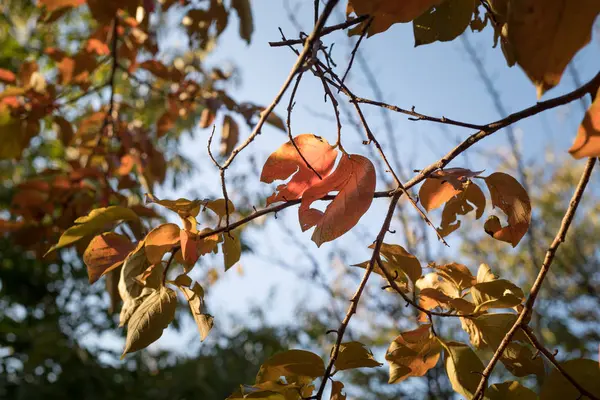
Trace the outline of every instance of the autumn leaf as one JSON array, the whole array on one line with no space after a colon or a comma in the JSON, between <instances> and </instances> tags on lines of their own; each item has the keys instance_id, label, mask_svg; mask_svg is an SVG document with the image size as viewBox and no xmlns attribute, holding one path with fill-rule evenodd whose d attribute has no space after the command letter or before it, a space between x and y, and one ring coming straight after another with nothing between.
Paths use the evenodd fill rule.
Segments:
<instances>
[{"instance_id":1,"label":"autumn leaf","mask_svg":"<svg viewBox=\"0 0 600 400\"><path fill-rule=\"evenodd\" d=\"M376 181L376 175L374 166L368 159L359 155L344 155L335 171L321 181L316 183L304 192L299 210L299 217L301 229L305 231L316 225L316 228L311 239L319 246L326 242L331 241L341 236L355 226L364 213L368 210L372 202ZM333 191L338 191L337 195L326 208L325 212L309 207L315 201Z\"/></svg>"},{"instance_id":2,"label":"autumn leaf","mask_svg":"<svg viewBox=\"0 0 600 400\"><path fill-rule=\"evenodd\" d=\"M485 180L491 195L492 205L501 209L508 217L508 225L504 227L499 227L499 221L493 225L487 222L485 228L487 233L496 239L510 243L514 248L518 244L529 228L531 221L531 204L528 194L518 181L509 175L504 173L497 172L485 178Z\"/></svg>"},{"instance_id":3,"label":"autumn leaf","mask_svg":"<svg viewBox=\"0 0 600 400\"><path fill-rule=\"evenodd\" d=\"M161 117L157 120L156 124L157 138L163 137L166 133L170 131L175 126L175 122L169 112L166 112L161 115Z\"/></svg>"},{"instance_id":4,"label":"autumn leaf","mask_svg":"<svg viewBox=\"0 0 600 400\"><path fill-rule=\"evenodd\" d=\"M501 356L500 360L509 372L516 377L523 377L534 374L539 377L543 377L545 373L544 363L541 357L538 357L530 348L523 344L513 342L509 344Z\"/></svg>"},{"instance_id":5,"label":"autumn leaf","mask_svg":"<svg viewBox=\"0 0 600 400\"><path fill-rule=\"evenodd\" d=\"M180 228L175 224L168 223L160 225L149 232L145 239L145 248L146 256L151 264L160 263L165 253L169 252L173 247L179 243L180 237Z\"/></svg>"},{"instance_id":6,"label":"autumn leaf","mask_svg":"<svg viewBox=\"0 0 600 400\"><path fill-rule=\"evenodd\" d=\"M497 278L492 272L490 267L486 264L482 263L479 268L477 274L476 279L476 283L480 283L487 282L494 280L498 279Z\"/></svg>"},{"instance_id":7,"label":"autumn leaf","mask_svg":"<svg viewBox=\"0 0 600 400\"><path fill-rule=\"evenodd\" d=\"M421 265L418 259L403 248L402 246L383 243L380 248L380 253L385 259L387 261L386 266L391 267L390 272L395 273L401 272L407 276L414 283L421 277L422 271ZM375 244L369 246L370 250L375 248Z\"/></svg>"},{"instance_id":8,"label":"autumn leaf","mask_svg":"<svg viewBox=\"0 0 600 400\"><path fill-rule=\"evenodd\" d=\"M344 387L344 383L337 381L332 381L332 387L331 391L330 400L346 400L346 395L341 393Z\"/></svg>"},{"instance_id":9,"label":"autumn leaf","mask_svg":"<svg viewBox=\"0 0 600 400\"><path fill-rule=\"evenodd\" d=\"M111 232L108 232L97 236L92 239L84 253L83 260L87 267L89 281L90 285L97 281L100 277L123 264L125 257L137 246L130 239L125 236Z\"/></svg>"},{"instance_id":10,"label":"autumn leaf","mask_svg":"<svg viewBox=\"0 0 600 400\"><path fill-rule=\"evenodd\" d=\"M485 196L478 185L473 182L469 182L467 186L463 191L447 202L442 212L442 220L440 228L438 228L438 232L444 237L448 235L460 227L461 221L456 219L458 215L465 215L475 209L476 211L476 219L479 219L483 214L486 203Z\"/></svg>"},{"instance_id":11,"label":"autumn leaf","mask_svg":"<svg viewBox=\"0 0 600 400\"><path fill-rule=\"evenodd\" d=\"M55 116L53 120L58 127L59 128L58 133L58 138L60 139L64 146L68 146L73 138L74 134L73 128L70 122L69 122L64 118L60 116Z\"/></svg>"},{"instance_id":12,"label":"autumn leaf","mask_svg":"<svg viewBox=\"0 0 600 400\"><path fill-rule=\"evenodd\" d=\"M250 45L252 33L254 29L252 13L250 4L250 0L232 0L231 6L237 13L239 20L239 33L240 37L244 39Z\"/></svg>"},{"instance_id":13,"label":"autumn leaf","mask_svg":"<svg viewBox=\"0 0 600 400\"><path fill-rule=\"evenodd\" d=\"M471 21L473 13L478 3L474 0L446 0L440 4L436 5L413 21L413 28L415 40L415 46L432 43L436 41L444 42L453 40L465 31Z\"/></svg>"},{"instance_id":14,"label":"autumn leaf","mask_svg":"<svg viewBox=\"0 0 600 400\"><path fill-rule=\"evenodd\" d=\"M525 297L523 291L513 283L504 279L498 279L488 282L478 283L472 286L470 290L478 311L482 311L492 308L510 308L521 304Z\"/></svg>"},{"instance_id":15,"label":"autumn leaf","mask_svg":"<svg viewBox=\"0 0 600 400\"><path fill-rule=\"evenodd\" d=\"M144 241L138 243L138 245L125 259L122 269L118 287L120 295L124 302L127 303L127 301L140 296L143 288L137 278L139 276L150 267L150 263L146 256L146 253L144 247ZM123 307L126 308L126 304Z\"/></svg>"},{"instance_id":16,"label":"autumn leaf","mask_svg":"<svg viewBox=\"0 0 600 400\"><path fill-rule=\"evenodd\" d=\"M7 84L14 83L16 80L16 75L11 71L6 69L0 68L0 82Z\"/></svg>"},{"instance_id":17,"label":"autumn leaf","mask_svg":"<svg viewBox=\"0 0 600 400\"><path fill-rule=\"evenodd\" d=\"M487 389L486 394L491 400L534 400L538 399L536 393L516 381L508 381L508 382L493 384Z\"/></svg>"},{"instance_id":18,"label":"autumn leaf","mask_svg":"<svg viewBox=\"0 0 600 400\"><path fill-rule=\"evenodd\" d=\"M600 394L600 369L597 361L589 359L571 359L560 364L563 368L575 381L589 392L596 395ZM575 399L580 397L587 398L580 395L579 390L570 383L562 374L559 370L553 368L549 376L547 376L541 389L540 400L556 400Z\"/></svg>"},{"instance_id":19,"label":"autumn leaf","mask_svg":"<svg viewBox=\"0 0 600 400\"><path fill-rule=\"evenodd\" d=\"M453 284L457 289L459 293L466 289L470 287L475 283L475 279L469 269L464 265L456 263L450 263L442 265L432 264L430 265L440 276Z\"/></svg>"},{"instance_id":20,"label":"autumn leaf","mask_svg":"<svg viewBox=\"0 0 600 400\"><path fill-rule=\"evenodd\" d=\"M414 330L402 333L392 342L386 353L386 359L390 364L390 375L388 383L392 384L401 382L409 377L415 376L416 377L424 375L437 364L440 355L441 347L438 341L431 332L430 327L432 326L425 324Z\"/></svg>"},{"instance_id":21,"label":"autumn leaf","mask_svg":"<svg viewBox=\"0 0 600 400\"><path fill-rule=\"evenodd\" d=\"M0 103L0 160L14 160L20 158L25 148L29 146L30 140L39 133L39 122L35 121L27 123L11 115L11 111L6 104Z\"/></svg>"},{"instance_id":22,"label":"autumn leaf","mask_svg":"<svg viewBox=\"0 0 600 400\"><path fill-rule=\"evenodd\" d=\"M235 147L238 142L239 138L239 129L238 125L232 117L227 114L224 118L222 126L221 139L220 155L224 157L229 156Z\"/></svg>"},{"instance_id":23,"label":"autumn leaf","mask_svg":"<svg viewBox=\"0 0 600 400\"><path fill-rule=\"evenodd\" d=\"M483 363L476 354L469 346L459 342L445 342L439 341L444 348L445 358L445 365L447 374L454 391L468 399L472 398L480 381L484 368Z\"/></svg>"},{"instance_id":24,"label":"autumn leaf","mask_svg":"<svg viewBox=\"0 0 600 400\"><path fill-rule=\"evenodd\" d=\"M338 356L334 365L337 371L366 367L378 367L384 365L375 360L371 351L365 347L365 345L356 341L352 342L347 342L340 345Z\"/></svg>"},{"instance_id":25,"label":"autumn leaf","mask_svg":"<svg viewBox=\"0 0 600 400\"><path fill-rule=\"evenodd\" d=\"M135 352L148 346L162 336L163 331L171 322L174 318L177 302L177 298L175 292L171 289L163 287L146 297L131 316L128 323L127 336L122 358L128 353Z\"/></svg>"},{"instance_id":26,"label":"autumn leaf","mask_svg":"<svg viewBox=\"0 0 600 400\"><path fill-rule=\"evenodd\" d=\"M430 211L440 207L449 200L458 194L462 192L462 187L458 189L454 188L452 184L443 180L434 178L427 178L421 187L419 193L419 199L426 211Z\"/></svg>"},{"instance_id":27,"label":"autumn leaf","mask_svg":"<svg viewBox=\"0 0 600 400\"><path fill-rule=\"evenodd\" d=\"M196 239L196 235L186 230L180 230L180 234L181 252L183 262L188 265L194 265L199 258L197 241Z\"/></svg>"},{"instance_id":28,"label":"autumn leaf","mask_svg":"<svg viewBox=\"0 0 600 400\"><path fill-rule=\"evenodd\" d=\"M241 249L242 251L239 235L236 231L230 231L223 234L223 239L222 250L224 258L225 271L226 271L238 262L241 256Z\"/></svg>"},{"instance_id":29,"label":"autumn leaf","mask_svg":"<svg viewBox=\"0 0 600 400\"><path fill-rule=\"evenodd\" d=\"M386 31L392 24L409 22L420 16L433 6L439 4L444 0L406 0L400 1L378 0L349 0L348 5L349 11L352 10L358 15L370 15L374 17L368 32L369 36Z\"/></svg>"},{"instance_id":30,"label":"autumn leaf","mask_svg":"<svg viewBox=\"0 0 600 400\"><path fill-rule=\"evenodd\" d=\"M81 217L75 220L75 225L66 230L61 236L57 244L53 246L47 251L46 255L56 250L70 245L85 237L92 236L104 232L118 221L139 221L139 217L130 209L122 206L110 206L110 207L94 209L87 216Z\"/></svg>"},{"instance_id":31,"label":"autumn leaf","mask_svg":"<svg viewBox=\"0 0 600 400\"><path fill-rule=\"evenodd\" d=\"M199 128L204 129L212 125L216 117L216 114L209 108L207 107L202 110L199 122Z\"/></svg>"},{"instance_id":32,"label":"autumn leaf","mask_svg":"<svg viewBox=\"0 0 600 400\"><path fill-rule=\"evenodd\" d=\"M282 145L278 150L271 154L265 163L260 178L261 182L271 183L275 180L284 180L292 176L289 182L278 186L275 193L267 198L266 205L281 201L287 201L299 199L306 190L321 180L317 174L307 166L307 162L322 178L329 174L333 168L337 155L337 150L324 139L311 134L303 134L294 138L294 143L298 147L298 151L291 142ZM306 162L300 157L299 150Z\"/></svg>"},{"instance_id":33,"label":"autumn leaf","mask_svg":"<svg viewBox=\"0 0 600 400\"><path fill-rule=\"evenodd\" d=\"M325 373L325 369L322 358L311 352L302 350L289 350L274 355L262 364L256 378L256 384L278 380L281 376L288 377L294 375L315 378L320 377Z\"/></svg>"},{"instance_id":34,"label":"autumn leaf","mask_svg":"<svg viewBox=\"0 0 600 400\"><path fill-rule=\"evenodd\" d=\"M596 17L600 11L600 3L596 0L583 0L576 2L565 0L523 0L511 1L507 9L506 24L502 29L503 36L508 45L505 54L510 65L515 62L521 66L529 78L537 87L538 97L559 83L565 69L576 53L590 41L593 24Z\"/></svg>"},{"instance_id":35,"label":"autumn leaf","mask_svg":"<svg viewBox=\"0 0 600 400\"><path fill-rule=\"evenodd\" d=\"M58 9L65 7L77 7L83 4L86 0L39 0L38 6L45 6L48 12L53 12Z\"/></svg>"},{"instance_id":36,"label":"autumn leaf","mask_svg":"<svg viewBox=\"0 0 600 400\"><path fill-rule=\"evenodd\" d=\"M203 202L202 200L189 200L182 198L175 200L162 200L149 193L146 193L146 203L155 203L160 205L170 210L175 212L183 219L190 217L195 217L198 215L201 206Z\"/></svg>"},{"instance_id":37,"label":"autumn leaf","mask_svg":"<svg viewBox=\"0 0 600 400\"><path fill-rule=\"evenodd\" d=\"M579 159L586 157L595 157L600 155L600 86L595 96L594 101L586 112L583 120L578 129L576 138L569 152L574 158Z\"/></svg>"},{"instance_id":38,"label":"autumn leaf","mask_svg":"<svg viewBox=\"0 0 600 400\"><path fill-rule=\"evenodd\" d=\"M186 297L193 317L200 333L201 341L205 340L213 326L213 322L214 318L210 315L202 312L204 307L204 289L196 282L191 288L185 287L188 285L182 285L180 281L178 287ZM178 284L177 279L174 283Z\"/></svg>"}]
</instances>

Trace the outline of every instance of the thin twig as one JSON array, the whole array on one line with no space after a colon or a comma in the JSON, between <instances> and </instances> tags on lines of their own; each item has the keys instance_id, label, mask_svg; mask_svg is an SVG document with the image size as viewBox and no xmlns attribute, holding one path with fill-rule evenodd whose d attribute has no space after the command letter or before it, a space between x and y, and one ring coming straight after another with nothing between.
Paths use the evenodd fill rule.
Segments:
<instances>
[{"instance_id":1,"label":"thin twig","mask_svg":"<svg viewBox=\"0 0 600 400\"><path fill-rule=\"evenodd\" d=\"M356 44L351 53L351 57L348 65L347 68L342 77L341 82L343 84L353 64L356 54L361 43L363 39L366 35L371 24L373 20L373 17L371 17L364 26L360 36Z\"/></svg>"},{"instance_id":2,"label":"thin twig","mask_svg":"<svg viewBox=\"0 0 600 400\"><path fill-rule=\"evenodd\" d=\"M566 235L579 205L597 159L591 157L588 161L565 214L560 227L552 243L548 249L543 263L525 304L517 319L512 327L505 336L487 366L483 371L481 379L473 397L474 400L478 400L483 398L487 385L487 381L497 363L518 329L526 326L530 319L534 304L538 295L544 280L549 270L559 246L565 241ZM592 398L597 400L597 397L589 396Z\"/></svg>"},{"instance_id":3,"label":"thin twig","mask_svg":"<svg viewBox=\"0 0 600 400\"><path fill-rule=\"evenodd\" d=\"M320 32L318 36L319 38L327 35L333 32L345 29L352 26L359 24L368 19L369 17L368 15L364 15L346 21L342 23L328 27L324 27ZM300 44L305 44L306 39L292 39L276 42L269 42L270 47L281 47Z\"/></svg>"}]
</instances>

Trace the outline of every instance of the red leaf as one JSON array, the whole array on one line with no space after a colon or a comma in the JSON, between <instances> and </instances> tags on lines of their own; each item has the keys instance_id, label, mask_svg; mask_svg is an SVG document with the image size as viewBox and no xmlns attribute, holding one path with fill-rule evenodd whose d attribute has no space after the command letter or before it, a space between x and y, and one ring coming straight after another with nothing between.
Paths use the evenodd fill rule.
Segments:
<instances>
[{"instance_id":1,"label":"red leaf","mask_svg":"<svg viewBox=\"0 0 600 400\"><path fill-rule=\"evenodd\" d=\"M198 250L198 244L194 234L190 232L185 230L181 230L180 235L181 249L183 260L186 264L191 265L195 264L199 257Z\"/></svg>"},{"instance_id":2,"label":"red leaf","mask_svg":"<svg viewBox=\"0 0 600 400\"><path fill-rule=\"evenodd\" d=\"M366 158L359 155L343 155L335 171L324 179L315 184L304 192L299 210L299 218L302 230L305 231L316 225L312 240L319 246L325 242L333 240L341 236L357 224L359 220L371 205L376 183L376 174L373 164ZM339 191L338 195L327 207L324 213L316 209L310 208L312 203L332 191Z\"/></svg>"},{"instance_id":3,"label":"red leaf","mask_svg":"<svg viewBox=\"0 0 600 400\"><path fill-rule=\"evenodd\" d=\"M435 178L428 178L421 187L419 193L419 199L424 208L428 212L437 208L462 191L462 189L457 189L453 187L451 183Z\"/></svg>"},{"instance_id":4,"label":"red leaf","mask_svg":"<svg viewBox=\"0 0 600 400\"><path fill-rule=\"evenodd\" d=\"M0 82L5 83L14 83L16 79L16 77L14 73L8 70L0 68Z\"/></svg>"},{"instance_id":5,"label":"red leaf","mask_svg":"<svg viewBox=\"0 0 600 400\"><path fill-rule=\"evenodd\" d=\"M306 190L322 180L306 164L290 141L269 156L262 170L261 181L267 183L271 183L275 180L283 180L293 176L289 182L278 186L275 193L267 199L267 205L275 202L299 199ZM294 142L310 166L322 177L326 177L333 168L338 151L324 139L311 134L303 134L294 138Z\"/></svg>"},{"instance_id":6,"label":"red leaf","mask_svg":"<svg viewBox=\"0 0 600 400\"><path fill-rule=\"evenodd\" d=\"M137 245L131 242L126 236L117 234L112 232L108 232L97 236L92 239L84 253L83 260L87 267L90 284L94 283L104 274L120 266L126 257Z\"/></svg>"},{"instance_id":7,"label":"red leaf","mask_svg":"<svg viewBox=\"0 0 600 400\"><path fill-rule=\"evenodd\" d=\"M587 111L581 124L578 129L576 138L569 152L574 158L579 159L585 157L595 157L600 155L600 88L599 88L594 101Z\"/></svg>"}]
</instances>

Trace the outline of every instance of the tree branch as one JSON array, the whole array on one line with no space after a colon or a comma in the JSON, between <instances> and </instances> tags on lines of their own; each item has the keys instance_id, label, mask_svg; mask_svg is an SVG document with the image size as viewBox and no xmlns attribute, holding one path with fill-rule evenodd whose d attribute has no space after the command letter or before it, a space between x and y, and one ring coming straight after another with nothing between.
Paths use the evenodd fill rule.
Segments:
<instances>
[{"instance_id":1,"label":"tree branch","mask_svg":"<svg viewBox=\"0 0 600 400\"><path fill-rule=\"evenodd\" d=\"M369 17L368 15L364 15L346 21L342 23L328 27L323 28L318 36L319 38L327 35L333 32L345 29L352 26L356 25L368 19ZM270 47L280 47L301 44L305 44L307 39L292 39L288 40L284 40L276 42L269 42Z\"/></svg>"}]
</instances>

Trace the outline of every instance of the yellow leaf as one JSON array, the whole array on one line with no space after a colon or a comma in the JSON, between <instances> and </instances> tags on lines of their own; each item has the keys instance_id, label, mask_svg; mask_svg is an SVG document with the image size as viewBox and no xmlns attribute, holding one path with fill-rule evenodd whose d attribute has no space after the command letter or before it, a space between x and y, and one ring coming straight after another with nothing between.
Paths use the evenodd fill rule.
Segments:
<instances>
[{"instance_id":1,"label":"yellow leaf","mask_svg":"<svg viewBox=\"0 0 600 400\"><path fill-rule=\"evenodd\" d=\"M58 243L48 250L46 255L53 251L70 245L78 241L83 238L101 233L109 229L118 221L132 221L139 222L139 217L131 209L120 206L110 206L110 207L94 209L87 216L81 217L75 220L75 225L67 229L61 236Z\"/></svg>"},{"instance_id":2,"label":"yellow leaf","mask_svg":"<svg viewBox=\"0 0 600 400\"><path fill-rule=\"evenodd\" d=\"M257 375L256 380L257 385L269 381L274 381L278 379L282 376L289 377L297 376L315 378L320 377L324 374L325 370L322 358L311 352L302 350L288 350L275 355L263 363Z\"/></svg>"},{"instance_id":3,"label":"yellow leaf","mask_svg":"<svg viewBox=\"0 0 600 400\"><path fill-rule=\"evenodd\" d=\"M121 359L128 353L137 351L146 347L158 339L162 335L163 331L171 322L174 318L177 302L177 298L175 292L171 289L163 287L146 297L134 312L128 322L127 336L124 350Z\"/></svg>"},{"instance_id":4,"label":"yellow leaf","mask_svg":"<svg viewBox=\"0 0 600 400\"><path fill-rule=\"evenodd\" d=\"M346 400L346 395L342 393L343 387L344 389L344 385L342 382L336 381L332 381L332 387L331 391L330 400Z\"/></svg>"},{"instance_id":5,"label":"yellow leaf","mask_svg":"<svg viewBox=\"0 0 600 400\"><path fill-rule=\"evenodd\" d=\"M180 228L175 224L169 223L160 225L149 232L145 239L145 250L147 258L151 264L155 264L160 263L165 253L171 251L173 247L179 243L180 239Z\"/></svg>"},{"instance_id":6,"label":"yellow leaf","mask_svg":"<svg viewBox=\"0 0 600 400\"><path fill-rule=\"evenodd\" d=\"M155 203L160 205L168 209L177 213L180 217L184 219L188 217L195 217L198 215L201 206L203 202L202 200L189 200L182 198L175 200L162 200L149 193L146 193L146 203Z\"/></svg>"},{"instance_id":7,"label":"yellow leaf","mask_svg":"<svg viewBox=\"0 0 600 400\"><path fill-rule=\"evenodd\" d=\"M378 367L384 365L375 360L371 351L365 347L365 345L356 341L352 342L347 342L340 345L339 353L334 365L336 369L340 371L343 370L367 367Z\"/></svg>"},{"instance_id":8,"label":"yellow leaf","mask_svg":"<svg viewBox=\"0 0 600 400\"><path fill-rule=\"evenodd\" d=\"M189 288L182 285L178 285L179 289L183 292L187 300L193 317L197 325L201 337L201 341L205 340L213 326L213 321L214 319L211 315L203 313L204 295L204 289L196 282L193 287Z\"/></svg>"},{"instance_id":9,"label":"yellow leaf","mask_svg":"<svg viewBox=\"0 0 600 400\"><path fill-rule=\"evenodd\" d=\"M521 304L525 297L523 291L517 286L508 280L502 279L497 279L497 280L475 284L471 288L471 294L479 312L492 308L510 308Z\"/></svg>"},{"instance_id":10,"label":"yellow leaf","mask_svg":"<svg viewBox=\"0 0 600 400\"><path fill-rule=\"evenodd\" d=\"M507 381L509 382L500 383L491 385L486 392L490 399L491 400L535 400L538 398L535 392L515 381Z\"/></svg>"},{"instance_id":11,"label":"yellow leaf","mask_svg":"<svg viewBox=\"0 0 600 400\"><path fill-rule=\"evenodd\" d=\"M227 270L237 263L241 256L241 244L238 232L231 231L223 234L224 241L222 245L222 249L224 257L225 270Z\"/></svg>"}]
</instances>

